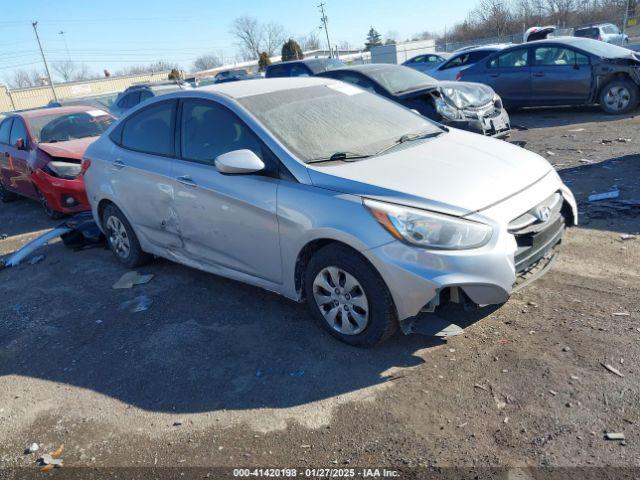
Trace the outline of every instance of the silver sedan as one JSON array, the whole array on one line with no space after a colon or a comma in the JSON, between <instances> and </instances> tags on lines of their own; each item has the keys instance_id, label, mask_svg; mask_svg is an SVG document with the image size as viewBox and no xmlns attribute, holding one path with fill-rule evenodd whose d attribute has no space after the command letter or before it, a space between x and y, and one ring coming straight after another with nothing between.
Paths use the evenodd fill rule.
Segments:
<instances>
[{"instance_id":1,"label":"silver sedan","mask_svg":"<svg viewBox=\"0 0 640 480\"><path fill-rule=\"evenodd\" d=\"M516 285L548 267L566 227L577 223L575 198L546 160L521 148L480 135L440 126L389 100L337 80L314 78L288 78L234 82L152 98L131 110L87 150L83 166L87 191L94 217L107 236L110 247L121 264L133 269L156 256L272 290L296 301L307 300L311 313L330 334L352 345L369 346L383 341L423 311L434 312L450 301L472 306L504 303Z\"/></svg>"}]
</instances>

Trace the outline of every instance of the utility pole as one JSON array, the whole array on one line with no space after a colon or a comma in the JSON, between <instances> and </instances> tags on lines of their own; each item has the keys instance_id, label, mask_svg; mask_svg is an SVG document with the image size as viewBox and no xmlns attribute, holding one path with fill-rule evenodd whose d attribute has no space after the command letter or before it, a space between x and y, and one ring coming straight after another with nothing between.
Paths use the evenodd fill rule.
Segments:
<instances>
[{"instance_id":1,"label":"utility pole","mask_svg":"<svg viewBox=\"0 0 640 480\"><path fill-rule=\"evenodd\" d=\"M629 6L631 0L627 0L626 2L625 0L625 8L623 20L622 31L620 43L621 46L624 46L624 37L628 20Z\"/></svg>"},{"instance_id":2,"label":"utility pole","mask_svg":"<svg viewBox=\"0 0 640 480\"><path fill-rule=\"evenodd\" d=\"M58 101L58 99L51 76L46 60L42 47L39 37L37 29L37 21L33 21L32 24L36 37L42 57L45 68L53 95L55 101Z\"/></svg>"},{"instance_id":3,"label":"utility pole","mask_svg":"<svg viewBox=\"0 0 640 480\"><path fill-rule=\"evenodd\" d=\"M333 57L332 53L332 49L327 26L327 20L328 20L325 14L324 7L324 2L317 6L319 7L322 15L321 20L324 26L324 29L326 34L327 44L329 52L329 57L331 58Z\"/></svg>"}]
</instances>

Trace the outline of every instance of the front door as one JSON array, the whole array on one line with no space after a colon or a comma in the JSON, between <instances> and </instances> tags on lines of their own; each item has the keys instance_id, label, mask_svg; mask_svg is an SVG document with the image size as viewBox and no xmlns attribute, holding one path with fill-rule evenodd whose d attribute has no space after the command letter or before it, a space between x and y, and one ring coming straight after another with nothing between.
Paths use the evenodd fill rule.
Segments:
<instances>
[{"instance_id":1,"label":"front door","mask_svg":"<svg viewBox=\"0 0 640 480\"><path fill-rule=\"evenodd\" d=\"M531 70L528 63L528 58L529 52L528 48L521 48L519 49L509 50L496 56L490 60L488 65L486 83L491 86L507 105L526 105L530 103L531 83Z\"/></svg>"},{"instance_id":2,"label":"front door","mask_svg":"<svg viewBox=\"0 0 640 480\"><path fill-rule=\"evenodd\" d=\"M282 281L278 223L276 213L279 181L276 164L270 153L249 127L227 108L215 102L202 99L183 100L180 127L181 159L176 161L172 174L174 180L175 204L181 236L184 241L184 252L189 258L213 267L220 267L277 283ZM249 149L261 158L267 166L266 170L258 174L240 175L226 175L219 172L214 165L215 158L221 154L240 149Z\"/></svg>"},{"instance_id":3,"label":"front door","mask_svg":"<svg viewBox=\"0 0 640 480\"><path fill-rule=\"evenodd\" d=\"M5 151L9 154L9 161L12 171L12 177L10 185L21 195L32 198L37 198L37 193L31 178L31 172L28 162L31 146L26 127L22 118L16 116L11 127L10 139Z\"/></svg>"},{"instance_id":4,"label":"front door","mask_svg":"<svg viewBox=\"0 0 640 480\"><path fill-rule=\"evenodd\" d=\"M585 55L572 49L556 46L535 47L531 72L532 98L534 103L542 105L546 104L581 103L588 101L591 92L592 74L589 58Z\"/></svg>"}]
</instances>

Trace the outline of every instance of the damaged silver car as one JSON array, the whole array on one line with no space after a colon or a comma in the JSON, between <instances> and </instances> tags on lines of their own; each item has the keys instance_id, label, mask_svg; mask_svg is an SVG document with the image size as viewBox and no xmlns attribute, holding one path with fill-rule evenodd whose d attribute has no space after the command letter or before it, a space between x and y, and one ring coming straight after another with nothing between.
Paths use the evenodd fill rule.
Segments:
<instances>
[{"instance_id":1,"label":"damaged silver car","mask_svg":"<svg viewBox=\"0 0 640 480\"><path fill-rule=\"evenodd\" d=\"M575 198L546 159L509 143L439 125L389 100L343 82L316 77L240 81L171 94L149 100L131 110L87 150L82 169L93 216L102 229L115 256L126 268L134 268L157 256L274 291L296 301L307 300L311 313L330 334L351 345L370 346L385 340L423 311L436 312L448 302L459 302L468 307L504 303L518 283L548 269L567 226L577 224Z\"/></svg>"},{"instance_id":2,"label":"damaged silver car","mask_svg":"<svg viewBox=\"0 0 640 480\"><path fill-rule=\"evenodd\" d=\"M499 96L489 86L477 83L448 81L439 81L423 73L401 65L383 64L367 64L336 69L319 74L319 76L341 80L385 97L416 111L428 118L453 127L495 137L502 138L510 135L510 120Z\"/></svg>"}]
</instances>

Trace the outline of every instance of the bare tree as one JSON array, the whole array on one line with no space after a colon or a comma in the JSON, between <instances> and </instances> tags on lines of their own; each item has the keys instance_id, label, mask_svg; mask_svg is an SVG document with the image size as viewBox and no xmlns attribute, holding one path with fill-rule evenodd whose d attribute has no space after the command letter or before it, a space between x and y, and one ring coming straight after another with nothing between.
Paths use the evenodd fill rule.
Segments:
<instances>
[{"instance_id":1,"label":"bare tree","mask_svg":"<svg viewBox=\"0 0 640 480\"><path fill-rule=\"evenodd\" d=\"M263 48L260 50L267 52L269 56L275 55L278 50L280 50L287 38L284 28L279 22L269 22L262 27L262 42Z\"/></svg>"},{"instance_id":2,"label":"bare tree","mask_svg":"<svg viewBox=\"0 0 640 480\"><path fill-rule=\"evenodd\" d=\"M305 36L298 38L298 42L304 51L320 50L320 41L317 32L314 30Z\"/></svg>"},{"instance_id":3,"label":"bare tree","mask_svg":"<svg viewBox=\"0 0 640 480\"><path fill-rule=\"evenodd\" d=\"M74 74L73 79L75 81L79 81L86 80L99 77L99 76L91 71L87 64L81 63L77 68Z\"/></svg>"},{"instance_id":4,"label":"bare tree","mask_svg":"<svg viewBox=\"0 0 640 480\"><path fill-rule=\"evenodd\" d=\"M14 71L11 77L7 81L10 88L25 88L33 86L30 73L29 71L23 69L19 69Z\"/></svg>"},{"instance_id":5,"label":"bare tree","mask_svg":"<svg viewBox=\"0 0 640 480\"><path fill-rule=\"evenodd\" d=\"M218 56L214 54L203 54L197 58L194 62L193 67L195 71L208 70L217 67L221 66L222 62Z\"/></svg>"},{"instance_id":6,"label":"bare tree","mask_svg":"<svg viewBox=\"0 0 640 480\"><path fill-rule=\"evenodd\" d=\"M245 15L237 18L233 22L230 34L231 33L236 39L237 43L241 50L243 58L250 59L254 59L258 58L261 48L264 32L257 19Z\"/></svg>"},{"instance_id":7,"label":"bare tree","mask_svg":"<svg viewBox=\"0 0 640 480\"><path fill-rule=\"evenodd\" d=\"M494 33L500 38L507 33L511 18L511 13L506 3L502 0L481 0L479 6L473 11L472 15L476 18L479 23L489 26Z\"/></svg>"},{"instance_id":8,"label":"bare tree","mask_svg":"<svg viewBox=\"0 0 640 480\"><path fill-rule=\"evenodd\" d=\"M63 82L68 82L72 80L76 72L77 67L74 61L68 60L65 60L56 62L52 63L52 68L59 76Z\"/></svg>"}]
</instances>

